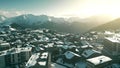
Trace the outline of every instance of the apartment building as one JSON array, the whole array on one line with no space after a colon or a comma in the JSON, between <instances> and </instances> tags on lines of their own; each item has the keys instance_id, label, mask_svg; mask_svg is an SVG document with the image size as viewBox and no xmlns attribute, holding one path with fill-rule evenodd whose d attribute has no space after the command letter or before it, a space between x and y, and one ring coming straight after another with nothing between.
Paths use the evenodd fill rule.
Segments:
<instances>
[{"instance_id":1,"label":"apartment building","mask_svg":"<svg viewBox=\"0 0 120 68\"><path fill-rule=\"evenodd\" d=\"M28 61L31 55L31 52L32 48L30 47L26 47L28 48L14 48L0 52L0 68L10 67L14 68L14 66L27 61L27 59Z\"/></svg>"}]
</instances>

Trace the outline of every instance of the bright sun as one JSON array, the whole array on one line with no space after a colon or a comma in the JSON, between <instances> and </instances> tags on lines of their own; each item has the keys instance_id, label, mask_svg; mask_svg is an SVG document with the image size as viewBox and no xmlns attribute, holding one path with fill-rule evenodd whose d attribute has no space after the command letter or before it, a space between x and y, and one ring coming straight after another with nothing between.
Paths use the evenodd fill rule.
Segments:
<instances>
[{"instance_id":1,"label":"bright sun","mask_svg":"<svg viewBox=\"0 0 120 68\"><path fill-rule=\"evenodd\" d=\"M79 7L81 7L72 13L78 16L86 17L94 15L103 14L105 14L113 16L115 18L120 17L120 6L119 2L120 4L120 0L86 0L84 4L83 3L82 8L80 4Z\"/></svg>"}]
</instances>

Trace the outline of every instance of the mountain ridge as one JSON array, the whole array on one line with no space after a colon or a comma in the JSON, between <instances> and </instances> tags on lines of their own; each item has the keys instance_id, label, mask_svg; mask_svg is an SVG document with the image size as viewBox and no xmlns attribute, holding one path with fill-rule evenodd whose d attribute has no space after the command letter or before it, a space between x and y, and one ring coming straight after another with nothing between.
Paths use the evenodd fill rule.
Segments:
<instances>
[{"instance_id":1,"label":"mountain ridge","mask_svg":"<svg viewBox=\"0 0 120 68\"><path fill-rule=\"evenodd\" d=\"M96 27L90 30L100 31L111 30L115 30L120 29L120 18L118 18L114 20L106 23L97 27Z\"/></svg>"},{"instance_id":2,"label":"mountain ridge","mask_svg":"<svg viewBox=\"0 0 120 68\"><path fill-rule=\"evenodd\" d=\"M101 25L101 24L100 21L101 22L105 23L107 20L104 22L104 21L99 18L94 16L95 17L84 18L86 19L81 19L78 17L71 17L67 19L63 18L57 18L52 16L42 15L37 16L35 15L29 14L25 14L23 15L22 15L14 17L9 18L3 21L4 22L0 24L3 25L10 25L14 23L14 24L18 26L19 25L20 27L27 28L47 28L57 30L68 32L82 33L88 31L88 30L93 28L99 25ZM96 19L98 19L98 21L96 22ZM99 22L100 23L100 24L95 24L98 23Z\"/></svg>"}]
</instances>

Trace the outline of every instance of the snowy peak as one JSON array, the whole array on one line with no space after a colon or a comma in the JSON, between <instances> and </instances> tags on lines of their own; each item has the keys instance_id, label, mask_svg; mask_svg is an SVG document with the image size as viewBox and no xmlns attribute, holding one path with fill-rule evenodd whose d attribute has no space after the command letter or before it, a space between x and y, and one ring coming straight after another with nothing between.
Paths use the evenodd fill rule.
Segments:
<instances>
[{"instance_id":1,"label":"snowy peak","mask_svg":"<svg viewBox=\"0 0 120 68\"><path fill-rule=\"evenodd\" d=\"M39 22L40 23L45 23L50 22L57 23L61 24L59 23L66 23L67 21L63 18L56 18L51 16L43 15L36 16L36 15L29 14L25 14L23 15L17 16L9 19L9 22L22 23L30 23L28 24L37 23Z\"/></svg>"},{"instance_id":2,"label":"snowy peak","mask_svg":"<svg viewBox=\"0 0 120 68\"><path fill-rule=\"evenodd\" d=\"M28 21L32 23L35 22L45 22L49 21L49 17L45 15L36 16L31 14L25 14L27 15L22 15L15 18L20 19Z\"/></svg>"}]
</instances>

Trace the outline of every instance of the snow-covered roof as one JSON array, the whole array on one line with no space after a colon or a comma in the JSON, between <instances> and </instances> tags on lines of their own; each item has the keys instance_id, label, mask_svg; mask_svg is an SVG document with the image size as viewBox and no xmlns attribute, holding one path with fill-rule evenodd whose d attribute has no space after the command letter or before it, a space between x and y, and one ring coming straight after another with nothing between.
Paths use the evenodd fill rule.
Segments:
<instances>
[{"instance_id":1,"label":"snow-covered roof","mask_svg":"<svg viewBox=\"0 0 120 68\"><path fill-rule=\"evenodd\" d=\"M43 33L43 30L34 30L31 32L36 32Z\"/></svg>"},{"instance_id":2,"label":"snow-covered roof","mask_svg":"<svg viewBox=\"0 0 120 68\"><path fill-rule=\"evenodd\" d=\"M11 28L10 29L11 31L15 31L17 29Z\"/></svg>"},{"instance_id":3,"label":"snow-covered roof","mask_svg":"<svg viewBox=\"0 0 120 68\"><path fill-rule=\"evenodd\" d=\"M3 46L10 46L10 44L6 42L7 43L1 43L0 45Z\"/></svg>"},{"instance_id":4,"label":"snow-covered roof","mask_svg":"<svg viewBox=\"0 0 120 68\"><path fill-rule=\"evenodd\" d=\"M60 41L55 42L58 44L64 44L64 42Z\"/></svg>"},{"instance_id":5,"label":"snow-covered roof","mask_svg":"<svg viewBox=\"0 0 120 68\"><path fill-rule=\"evenodd\" d=\"M48 43L48 47L53 47L54 43Z\"/></svg>"},{"instance_id":6,"label":"snow-covered roof","mask_svg":"<svg viewBox=\"0 0 120 68\"><path fill-rule=\"evenodd\" d=\"M82 48L92 47L90 48L94 47L87 42L88 41L81 41L82 46L80 47Z\"/></svg>"},{"instance_id":7,"label":"snow-covered roof","mask_svg":"<svg viewBox=\"0 0 120 68\"><path fill-rule=\"evenodd\" d=\"M70 45L74 43L70 42L65 41L64 43L68 45Z\"/></svg>"},{"instance_id":8,"label":"snow-covered roof","mask_svg":"<svg viewBox=\"0 0 120 68\"><path fill-rule=\"evenodd\" d=\"M43 54L42 52L40 59L42 59L38 61L38 64L41 66L45 66L47 64L47 60L41 60L43 59L47 59L48 57L48 52L44 52Z\"/></svg>"},{"instance_id":9,"label":"snow-covered roof","mask_svg":"<svg viewBox=\"0 0 120 68\"><path fill-rule=\"evenodd\" d=\"M120 43L120 38L114 37L106 37L104 38L112 42L116 43Z\"/></svg>"},{"instance_id":10,"label":"snow-covered roof","mask_svg":"<svg viewBox=\"0 0 120 68\"><path fill-rule=\"evenodd\" d=\"M31 51L33 49L31 47L28 47L24 48L13 48L6 50L0 52L0 56L6 55L9 54L13 54L23 52Z\"/></svg>"},{"instance_id":11,"label":"snow-covered roof","mask_svg":"<svg viewBox=\"0 0 120 68\"><path fill-rule=\"evenodd\" d=\"M26 64L26 67L30 67L35 65L37 62L38 57L39 58L40 53L36 53L32 55Z\"/></svg>"},{"instance_id":12,"label":"snow-covered roof","mask_svg":"<svg viewBox=\"0 0 120 68\"><path fill-rule=\"evenodd\" d=\"M64 49L68 49L68 45L63 45L62 48Z\"/></svg>"},{"instance_id":13,"label":"snow-covered roof","mask_svg":"<svg viewBox=\"0 0 120 68\"><path fill-rule=\"evenodd\" d=\"M113 32L107 31L106 30L104 34L108 34L106 35L111 34L116 34Z\"/></svg>"},{"instance_id":14,"label":"snow-covered roof","mask_svg":"<svg viewBox=\"0 0 120 68\"><path fill-rule=\"evenodd\" d=\"M32 47L26 47L22 48L16 48L17 50L22 52L27 51L31 51L32 49Z\"/></svg>"},{"instance_id":15,"label":"snow-covered roof","mask_svg":"<svg viewBox=\"0 0 120 68\"><path fill-rule=\"evenodd\" d=\"M64 45L55 45L58 47L62 47Z\"/></svg>"},{"instance_id":16,"label":"snow-covered roof","mask_svg":"<svg viewBox=\"0 0 120 68\"><path fill-rule=\"evenodd\" d=\"M48 52L45 52L41 54L43 55L39 58L43 59L47 59L48 55Z\"/></svg>"},{"instance_id":17,"label":"snow-covered roof","mask_svg":"<svg viewBox=\"0 0 120 68\"><path fill-rule=\"evenodd\" d=\"M45 66L47 62L45 61L39 61L38 64L42 66Z\"/></svg>"},{"instance_id":18,"label":"snow-covered roof","mask_svg":"<svg viewBox=\"0 0 120 68\"><path fill-rule=\"evenodd\" d=\"M87 61L95 65L97 65L102 64L107 62L112 61L112 59L106 56L102 55L102 56L95 57L93 58L87 59Z\"/></svg>"},{"instance_id":19,"label":"snow-covered roof","mask_svg":"<svg viewBox=\"0 0 120 68\"><path fill-rule=\"evenodd\" d=\"M90 44L86 41L81 41L82 45L88 45Z\"/></svg>"},{"instance_id":20,"label":"snow-covered roof","mask_svg":"<svg viewBox=\"0 0 120 68\"><path fill-rule=\"evenodd\" d=\"M85 46L81 46L81 48L89 48L87 47L93 48L93 46L91 45L83 45Z\"/></svg>"},{"instance_id":21,"label":"snow-covered roof","mask_svg":"<svg viewBox=\"0 0 120 68\"><path fill-rule=\"evenodd\" d=\"M65 45L61 46L63 49L70 49L76 47L75 45Z\"/></svg>"},{"instance_id":22,"label":"snow-covered roof","mask_svg":"<svg viewBox=\"0 0 120 68\"><path fill-rule=\"evenodd\" d=\"M86 58L90 57L91 55L97 53L101 53L97 51L92 49L88 49L84 51L83 50L82 56L84 56Z\"/></svg>"},{"instance_id":23,"label":"snow-covered roof","mask_svg":"<svg viewBox=\"0 0 120 68\"><path fill-rule=\"evenodd\" d=\"M67 59L71 59L75 56L81 57L81 56L73 52L69 51L65 52L64 54Z\"/></svg>"}]
</instances>

